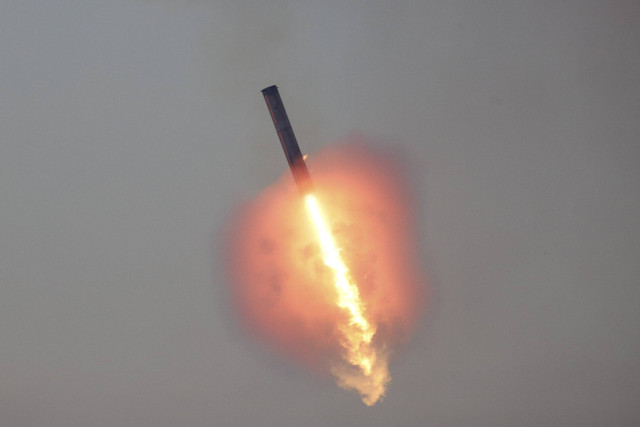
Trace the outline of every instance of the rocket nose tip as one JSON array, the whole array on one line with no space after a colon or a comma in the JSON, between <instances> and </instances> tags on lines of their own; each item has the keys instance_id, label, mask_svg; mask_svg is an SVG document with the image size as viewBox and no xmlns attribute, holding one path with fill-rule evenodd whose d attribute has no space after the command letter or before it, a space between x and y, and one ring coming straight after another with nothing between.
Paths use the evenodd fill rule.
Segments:
<instances>
[{"instance_id":1,"label":"rocket nose tip","mask_svg":"<svg viewBox=\"0 0 640 427\"><path fill-rule=\"evenodd\" d=\"M277 91L277 87L276 85L272 85L265 88L261 91L264 94L270 92Z\"/></svg>"}]
</instances>

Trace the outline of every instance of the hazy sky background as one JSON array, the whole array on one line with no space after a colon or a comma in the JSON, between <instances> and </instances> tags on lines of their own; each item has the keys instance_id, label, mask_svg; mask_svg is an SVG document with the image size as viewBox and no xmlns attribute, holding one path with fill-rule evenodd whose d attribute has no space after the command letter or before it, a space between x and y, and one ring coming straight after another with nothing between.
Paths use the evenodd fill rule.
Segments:
<instances>
[{"instance_id":1,"label":"hazy sky background","mask_svg":"<svg viewBox=\"0 0 640 427\"><path fill-rule=\"evenodd\" d=\"M640 426L640 4L636 1L329 1L11 0L0 3L0 425L5 426L393 426ZM259 90L277 83L304 151L312 154L353 130L387 141L411 158L408 167L419 202L421 258L430 278L431 306L408 347L393 360L387 399L370 409L358 397L279 359L244 334L233 316L218 251L218 237L238 203L251 197L285 171L286 163Z\"/></svg>"}]
</instances>

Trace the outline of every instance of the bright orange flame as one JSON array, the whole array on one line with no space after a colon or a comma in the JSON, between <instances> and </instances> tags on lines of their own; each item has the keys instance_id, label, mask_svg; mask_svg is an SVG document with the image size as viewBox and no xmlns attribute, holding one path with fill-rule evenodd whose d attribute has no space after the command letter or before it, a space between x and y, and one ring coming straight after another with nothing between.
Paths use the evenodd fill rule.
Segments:
<instances>
[{"instance_id":1,"label":"bright orange flame","mask_svg":"<svg viewBox=\"0 0 640 427\"><path fill-rule=\"evenodd\" d=\"M390 380L386 363L374 372L373 367L378 361L379 357L371 342L376 330L365 317L365 308L359 294L358 287L353 282L348 269L340 255L340 251L336 245L332 234L324 219L316 198L314 194L307 194L304 199L320 242L325 263L334 273L334 285L337 292L337 305L349 312L349 321L340 328L345 337L344 346L347 351L346 359L351 364L360 368L364 381L357 381L358 373L353 376L334 370L334 374L345 387L352 387L357 389L363 397L364 402L368 405L373 405L384 393L386 383Z\"/></svg>"},{"instance_id":2,"label":"bright orange flame","mask_svg":"<svg viewBox=\"0 0 640 427\"><path fill-rule=\"evenodd\" d=\"M315 155L309 165L313 176L315 193L302 200L288 170L279 182L269 188L237 214L227 236L225 251L236 303L247 327L273 346L309 366L317 373L332 375L340 387L357 391L366 404L371 405L383 398L390 378L388 365L392 351L407 340L420 307L422 277L418 269L413 243L411 204L402 175L403 165L387 153L374 150L364 143L344 145Z\"/></svg>"}]
</instances>

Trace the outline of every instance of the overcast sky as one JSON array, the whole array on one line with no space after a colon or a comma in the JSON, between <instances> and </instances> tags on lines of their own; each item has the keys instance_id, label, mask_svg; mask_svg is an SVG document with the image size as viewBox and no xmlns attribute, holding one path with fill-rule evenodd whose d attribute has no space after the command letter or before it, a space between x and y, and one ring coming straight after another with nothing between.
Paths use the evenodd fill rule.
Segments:
<instances>
[{"instance_id":1,"label":"overcast sky","mask_svg":"<svg viewBox=\"0 0 640 427\"><path fill-rule=\"evenodd\" d=\"M379 426L640 426L640 5L637 1L338 1L4 0L0 5L0 422L4 426ZM392 381L385 400L370 409L354 395L281 360L245 333L234 316L219 254L219 236L239 203L248 200L285 171L286 163L259 90L277 83L304 151L312 154L352 131L359 131L405 153L418 200L420 257L429 277L430 306L408 347L391 362Z\"/></svg>"}]
</instances>

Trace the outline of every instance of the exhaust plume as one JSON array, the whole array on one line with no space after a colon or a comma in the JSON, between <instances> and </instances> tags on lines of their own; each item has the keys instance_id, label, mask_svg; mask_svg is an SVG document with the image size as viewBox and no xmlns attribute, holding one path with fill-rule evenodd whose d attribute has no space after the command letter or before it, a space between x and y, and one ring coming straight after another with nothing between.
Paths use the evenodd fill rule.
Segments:
<instances>
[{"instance_id":1,"label":"exhaust plume","mask_svg":"<svg viewBox=\"0 0 640 427\"><path fill-rule=\"evenodd\" d=\"M247 327L278 349L318 372L331 374L340 387L357 391L365 404L372 405L384 397L390 377L389 359L395 349L407 339L420 307L420 276L414 249L410 201L398 159L367 144L362 137L355 136L335 147L311 157L309 163L314 183L314 192L302 198L289 173L241 209L234 222L227 239L232 288L236 304Z\"/></svg>"}]
</instances>

